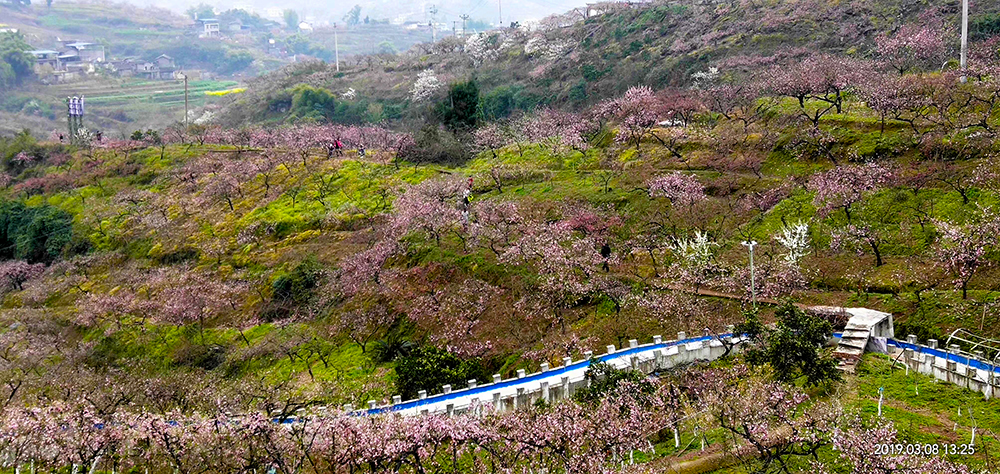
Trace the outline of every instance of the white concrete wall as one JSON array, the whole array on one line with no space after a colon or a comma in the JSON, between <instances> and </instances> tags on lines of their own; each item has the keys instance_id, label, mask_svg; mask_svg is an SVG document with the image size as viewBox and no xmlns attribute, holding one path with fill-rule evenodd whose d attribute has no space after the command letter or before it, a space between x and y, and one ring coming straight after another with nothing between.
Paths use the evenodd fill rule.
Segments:
<instances>
[{"instance_id":1,"label":"white concrete wall","mask_svg":"<svg viewBox=\"0 0 1000 474\"><path fill-rule=\"evenodd\" d=\"M442 394L427 397L422 391L421 398L404 402L394 396L394 403L380 406L370 401L366 413L373 414L389 411L409 415L435 413L462 413L478 405L490 404L501 410L507 410L530 406L540 400L552 402L571 397L577 390L587 384L585 375L590 363L589 359L575 361L565 358L562 366L549 369L546 363L539 372L527 374L520 370L515 378L504 380L499 379L499 375L494 375L494 383L480 385L452 391L449 386L442 387ZM596 357L618 368L632 367L645 373L650 373L701 360L713 360L722 356L726 351L725 345L715 336L688 338L682 331L676 340L663 342L658 335L652 343L640 345L634 340L630 341L629 347L618 349L608 345L606 353ZM730 344L738 344L739 340L733 340L730 334L718 335ZM348 411L352 411L354 407L347 406Z\"/></svg>"},{"instance_id":2,"label":"white concrete wall","mask_svg":"<svg viewBox=\"0 0 1000 474\"><path fill-rule=\"evenodd\" d=\"M944 381L982 393L988 398L1000 395L1000 374L997 367L979 355L961 354L958 347L953 345L949 348L938 348L937 340L929 340L927 345L917 344L916 337L911 335L906 342L889 340L890 356L896 358L911 370L933 377L938 380Z\"/></svg>"}]
</instances>

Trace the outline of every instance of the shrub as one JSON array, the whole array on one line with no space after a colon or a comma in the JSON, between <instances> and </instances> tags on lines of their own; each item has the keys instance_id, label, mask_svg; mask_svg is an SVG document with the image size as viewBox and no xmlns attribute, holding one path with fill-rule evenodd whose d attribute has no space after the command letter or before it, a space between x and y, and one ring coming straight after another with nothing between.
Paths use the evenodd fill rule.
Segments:
<instances>
[{"instance_id":1,"label":"shrub","mask_svg":"<svg viewBox=\"0 0 1000 474\"><path fill-rule=\"evenodd\" d=\"M474 128L478 122L477 112L479 101L479 93L478 84L474 80L451 84L447 97L436 105L436 114L441 123L451 131L468 130Z\"/></svg>"},{"instance_id":2,"label":"shrub","mask_svg":"<svg viewBox=\"0 0 1000 474\"><path fill-rule=\"evenodd\" d=\"M272 291L271 300L263 315L263 319L267 321L273 321L286 318L292 314L295 310L308 304L312 299L314 290L319 284L323 275L322 268L315 258L311 256L298 264L291 272L279 275L271 282Z\"/></svg>"},{"instance_id":3,"label":"shrub","mask_svg":"<svg viewBox=\"0 0 1000 474\"><path fill-rule=\"evenodd\" d=\"M656 390L656 386L648 380L645 374L635 370L619 369L596 358L591 360L591 364L586 372L585 376L590 382L587 387L577 390L573 396L574 400L583 403L596 403L610 395L622 382L633 382L640 392L646 394L653 394Z\"/></svg>"},{"instance_id":4,"label":"shrub","mask_svg":"<svg viewBox=\"0 0 1000 474\"><path fill-rule=\"evenodd\" d=\"M759 320L756 312L751 311L746 314L746 320L735 328L735 334L744 334L750 339L750 345L744 351L747 362L754 366L768 365L772 368L777 379L783 381L792 381L804 377L808 385L817 385L841 379L836 360L823 352L822 346L832 337L833 327L828 321L808 314L788 301L776 310L777 324L773 329L766 326Z\"/></svg>"},{"instance_id":5,"label":"shrub","mask_svg":"<svg viewBox=\"0 0 1000 474\"><path fill-rule=\"evenodd\" d=\"M488 380L488 372L478 359L462 360L452 353L430 346L420 346L413 349L407 354L397 359L396 364L396 371L397 377L396 384L398 393L405 399L412 399L417 397L418 391L426 390L430 393L440 390L442 385L449 384L456 388L465 387L468 381L472 379L481 380Z\"/></svg>"},{"instance_id":6,"label":"shrub","mask_svg":"<svg viewBox=\"0 0 1000 474\"><path fill-rule=\"evenodd\" d=\"M416 146L406 151L402 156L405 160L417 163L431 163L449 165L460 165L468 159L469 153L466 147L451 132L431 124L423 126L416 136Z\"/></svg>"},{"instance_id":7,"label":"shrub","mask_svg":"<svg viewBox=\"0 0 1000 474\"><path fill-rule=\"evenodd\" d=\"M72 226L73 215L49 205L29 207L18 201L0 202L0 258L25 260L31 263L50 263L62 254L74 240Z\"/></svg>"}]
</instances>

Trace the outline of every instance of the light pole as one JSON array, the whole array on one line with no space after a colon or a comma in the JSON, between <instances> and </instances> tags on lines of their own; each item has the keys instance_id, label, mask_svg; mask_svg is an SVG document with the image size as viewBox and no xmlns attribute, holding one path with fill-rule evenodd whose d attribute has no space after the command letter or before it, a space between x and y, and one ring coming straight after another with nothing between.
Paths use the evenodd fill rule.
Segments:
<instances>
[{"instance_id":1,"label":"light pole","mask_svg":"<svg viewBox=\"0 0 1000 474\"><path fill-rule=\"evenodd\" d=\"M189 128L189 121L188 117L189 113L188 90L188 76L184 73L179 73L182 77L184 81L184 121L185 129Z\"/></svg>"},{"instance_id":2,"label":"light pole","mask_svg":"<svg viewBox=\"0 0 1000 474\"><path fill-rule=\"evenodd\" d=\"M340 72L339 57L339 47L338 34L337 25L335 22L334 26L335 46L335 66L336 72Z\"/></svg>"},{"instance_id":3,"label":"light pole","mask_svg":"<svg viewBox=\"0 0 1000 474\"><path fill-rule=\"evenodd\" d=\"M752 304L755 309L756 307L755 282L754 265L753 260L754 248L758 243L755 241L751 240L742 242L742 245L748 247L749 251L749 256L751 276L751 288Z\"/></svg>"},{"instance_id":4,"label":"light pole","mask_svg":"<svg viewBox=\"0 0 1000 474\"><path fill-rule=\"evenodd\" d=\"M961 40L960 63L961 72L960 82L965 83L967 80L966 74L967 62L968 36L968 18L969 0L962 0L962 13Z\"/></svg>"}]
</instances>

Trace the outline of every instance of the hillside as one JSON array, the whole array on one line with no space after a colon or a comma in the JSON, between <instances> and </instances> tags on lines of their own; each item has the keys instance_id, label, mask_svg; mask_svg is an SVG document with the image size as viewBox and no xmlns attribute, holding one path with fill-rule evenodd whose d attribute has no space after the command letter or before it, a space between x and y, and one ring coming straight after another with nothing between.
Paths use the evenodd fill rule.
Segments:
<instances>
[{"instance_id":1,"label":"hillside","mask_svg":"<svg viewBox=\"0 0 1000 474\"><path fill-rule=\"evenodd\" d=\"M421 44L400 55L371 57L336 74L330 65L307 64L255 79L250 93L234 99L218 120L228 126L296 120L288 111L292 88L303 83L339 94L354 89L357 101L391 102L407 112L388 117L412 119L423 111L410 91L420 72L430 69L441 82L475 79L483 94L484 114L500 119L514 111L546 106L577 110L623 92L629 87L642 84L658 89L693 85L697 73L707 73L712 66L726 74L797 61L812 52L821 51L866 59L874 56L877 37L894 33L906 24L924 24L942 32L947 49L952 53L958 45L956 24L959 3L933 4L915 1L886 1L818 2L655 3L647 6L613 8L582 21L577 13L551 17L534 30L524 28L493 30L469 39L448 37L435 44ZM972 9L972 38L983 39L994 32L997 11L991 3Z\"/></svg>"}]
</instances>

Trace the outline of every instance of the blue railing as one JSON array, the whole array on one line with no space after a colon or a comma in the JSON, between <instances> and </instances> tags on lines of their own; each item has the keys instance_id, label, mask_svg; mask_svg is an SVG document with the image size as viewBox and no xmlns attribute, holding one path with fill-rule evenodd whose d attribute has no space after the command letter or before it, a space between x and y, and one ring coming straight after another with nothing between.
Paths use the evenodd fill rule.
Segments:
<instances>
[{"instance_id":1,"label":"blue railing","mask_svg":"<svg viewBox=\"0 0 1000 474\"><path fill-rule=\"evenodd\" d=\"M555 378L565 373L590 366L590 358L569 365L529 375L522 378L516 378L448 393L431 396L424 399L412 400L393 405L364 410L359 410L353 413L371 415L419 408L426 405L433 404L468 396L491 393L506 388L550 378ZM678 345L706 341L718 338L725 338L733 335L728 333L716 336L705 336L665 342L621 349L609 354L605 354L595 358L603 362L640 353L649 352L658 349L664 349Z\"/></svg>"}]
</instances>

